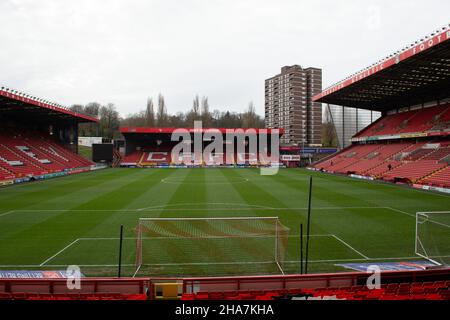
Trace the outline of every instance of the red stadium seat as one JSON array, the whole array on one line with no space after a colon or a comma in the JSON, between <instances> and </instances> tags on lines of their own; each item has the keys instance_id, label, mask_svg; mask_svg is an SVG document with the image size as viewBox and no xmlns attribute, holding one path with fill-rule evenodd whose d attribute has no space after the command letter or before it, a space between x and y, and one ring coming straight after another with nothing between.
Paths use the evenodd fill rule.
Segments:
<instances>
[{"instance_id":1,"label":"red stadium seat","mask_svg":"<svg viewBox=\"0 0 450 320\"><path fill-rule=\"evenodd\" d=\"M373 124L356 135L356 137L364 137L388 135L392 135L400 133L411 133L431 131L448 126L448 121L450 121L450 104L446 104L439 106L429 107L421 109L404 112L386 116L377 121Z\"/></svg>"},{"instance_id":2,"label":"red stadium seat","mask_svg":"<svg viewBox=\"0 0 450 320\"><path fill-rule=\"evenodd\" d=\"M426 184L442 187L450 187L450 141L444 140L436 143L404 143L406 142L385 144L381 143L377 143L365 145L354 145L333 157L324 161L317 163L313 167L319 170L348 174L354 174L392 181L397 181Z\"/></svg>"},{"instance_id":3,"label":"red stadium seat","mask_svg":"<svg viewBox=\"0 0 450 320\"><path fill-rule=\"evenodd\" d=\"M450 300L450 292L448 283L441 281L429 282L397 283L385 284L379 289L370 290L365 286L361 285L349 287L341 287L337 288L329 287L311 289L298 288L265 291L255 291L251 292L247 291L217 292L206 292L194 294L183 294L182 300L215 300L221 296L226 300L271 300L282 297L284 299L313 297L313 299L334 299L357 300Z\"/></svg>"}]
</instances>

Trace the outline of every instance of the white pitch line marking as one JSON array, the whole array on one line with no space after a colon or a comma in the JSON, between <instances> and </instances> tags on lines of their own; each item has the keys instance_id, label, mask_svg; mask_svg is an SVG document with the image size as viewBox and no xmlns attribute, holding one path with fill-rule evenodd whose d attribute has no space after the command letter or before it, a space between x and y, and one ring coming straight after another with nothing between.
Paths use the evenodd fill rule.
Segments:
<instances>
[{"instance_id":1,"label":"white pitch line marking","mask_svg":"<svg viewBox=\"0 0 450 320\"><path fill-rule=\"evenodd\" d=\"M404 211L390 207L384 207L391 210L397 212L410 216L415 218L415 215L407 212L405 211Z\"/></svg>"},{"instance_id":2,"label":"white pitch line marking","mask_svg":"<svg viewBox=\"0 0 450 320\"><path fill-rule=\"evenodd\" d=\"M48 262L55 258L58 255L67 249L74 244L80 240L78 238L65 247L49 258L40 264L39 266L43 266Z\"/></svg>"},{"instance_id":3,"label":"white pitch line marking","mask_svg":"<svg viewBox=\"0 0 450 320\"><path fill-rule=\"evenodd\" d=\"M230 203L209 203L205 202L203 203L180 203L163 205L153 206L137 209L139 211L155 209L164 209L168 207L187 206L211 205L215 206L219 205L234 206L238 207L241 206L248 209L245 210L252 210L248 208L254 208L275 209L275 208L267 206L255 205L250 204ZM229 208L232 209L241 210L244 208ZM206 208L202 208L202 210L212 210L207 208ZM182 209L185 210L187 209Z\"/></svg>"},{"instance_id":4,"label":"white pitch line marking","mask_svg":"<svg viewBox=\"0 0 450 320\"><path fill-rule=\"evenodd\" d=\"M324 263L341 262L364 261L368 260L364 258L356 258L354 259L344 259L322 260L310 260L309 263ZM426 260L418 256L413 256L411 257L397 257L375 258L370 258L369 261L378 261L399 260L406 260L413 259ZM77 266L84 267L117 267L117 264L81 264ZM0 265L0 268L25 267L40 267L40 265ZM44 267L65 267L68 265L54 264L48 264ZM294 264L298 264L299 261L292 260L290 261L284 261L284 263ZM122 264L122 266L135 267L135 264ZM259 262L249 262L252 263L261 263ZM450 256L442 256L445 257L450 257Z\"/></svg>"},{"instance_id":5,"label":"white pitch line marking","mask_svg":"<svg viewBox=\"0 0 450 320\"><path fill-rule=\"evenodd\" d=\"M277 262L273 261L245 261L239 262L234 261L230 262L209 262L201 263L203 262L182 263L163 263L147 264L143 264L143 266L187 266L191 265L195 266L206 265L237 265L244 264L242 265L259 264L274 264Z\"/></svg>"},{"instance_id":6,"label":"white pitch line marking","mask_svg":"<svg viewBox=\"0 0 450 320\"><path fill-rule=\"evenodd\" d=\"M0 265L0 268L27 268L48 267L66 267L69 265L53 264L47 264L43 266L41 265ZM77 266L82 267L117 267L117 264L77 264ZM129 267L133 266L134 268L136 264L122 264L122 266Z\"/></svg>"},{"instance_id":7,"label":"white pitch line marking","mask_svg":"<svg viewBox=\"0 0 450 320\"><path fill-rule=\"evenodd\" d=\"M359 255L363 257L364 259L369 260L371 259L367 256L363 254L354 248L349 244L340 238L338 237L334 234L332 234L333 237L340 242L355 252Z\"/></svg>"},{"instance_id":8,"label":"white pitch line marking","mask_svg":"<svg viewBox=\"0 0 450 320\"><path fill-rule=\"evenodd\" d=\"M13 210L0 214L0 217L2 217L6 216L15 212L15 210Z\"/></svg>"},{"instance_id":9,"label":"white pitch line marking","mask_svg":"<svg viewBox=\"0 0 450 320\"><path fill-rule=\"evenodd\" d=\"M326 260L312 260L308 262L314 263L318 263L337 262L341 262L362 261L369 261L367 260L374 261L378 261L399 260L406 260L413 259L426 260L418 256L415 256L411 257L396 257L376 258L371 258L367 259L363 258L353 259L346 259ZM284 263L299 263L299 261L284 261ZM443 258L450 257L450 256L440 256Z\"/></svg>"},{"instance_id":10,"label":"white pitch line marking","mask_svg":"<svg viewBox=\"0 0 450 320\"><path fill-rule=\"evenodd\" d=\"M411 257L396 257L374 258L370 258L369 261L378 261L399 260L406 260L413 259L426 260L418 256L413 256ZM309 263L321 263L342 262L363 261L367 261L367 259L360 258L358 259L346 259L324 260L310 260ZM117 264L81 264L77 266L84 267L117 267ZM0 268L10 268L17 267L15 268L27 267L31 267L35 268L37 267L41 267L41 265L0 265ZM68 265L54 264L46 264L45 267L65 267ZM288 263L292 264L293 263L298 264L300 261L284 261L284 263ZM122 266L135 267L135 264L122 264ZM450 256L441 256L444 257L450 257Z\"/></svg>"},{"instance_id":11,"label":"white pitch line marking","mask_svg":"<svg viewBox=\"0 0 450 320\"><path fill-rule=\"evenodd\" d=\"M248 235L250 236L241 236L237 237L229 236L206 236L197 239L221 239L226 238L224 239L231 238L274 238L277 236L271 235L258 235L254 236ZM166 239L170 240L191 239L193 238L188 237L173 237L167 236L169 237L145 237L141 239L146 240L157 240ZM121 240L117 237L92 237L90 238L79 238L78 241L86 241L107 240ZM333 237L333 234L316 234L314 235L310 235L310 237ZM124 237L123 240L135 240L138 238L132 237ZM301 235L289 235L288 238L299 238ZM305 234L303 237L307 237Z\"/></svg>"},{"instance_id":12,"label":"white pitch line marking","mask_svg":"<svg viewBox=\"0 0 450 320\"><path fill-rule=\"evenodd\" d=\"M234 181L214 182L200 181L194 182L184 181L171 181L167 178L163 178L165 179L161 179L161 182L167 184L174 184L181 185L179 184L190 185L224 185L237 184L246 183L250 181L248 178L242 178L243 180L238 181Z\"/></svg>"},{"instance_id":13,"label":"white pitch line marking","mask_svg":"<svg viewBox=\"0 0 450 320\"><path fill-rule=\"evenodd\" d=\"M287 211L296 210L307 210L307 207L271 207L252 205L251 209L246 207L240 208L230 208L226 207L222 208L200 208L196 209L192 208L187 209L185 208L173 209L167 208L166 209L167 205L160 205L162 206L149 207L149 209L144 208L138 209L110 209L112 210L104 209L22 209L14 210L14 212L60 212L64 211L69 212L135 212L137 213L149 211L167 210L176 211L187 211L185 210L194 211L228 211L251 210L259 210L263 211L270 210L283 210ZM334 210L357 209L392 209L387 207L316 207L311 210Z\"/></svg>"}]
</instances>

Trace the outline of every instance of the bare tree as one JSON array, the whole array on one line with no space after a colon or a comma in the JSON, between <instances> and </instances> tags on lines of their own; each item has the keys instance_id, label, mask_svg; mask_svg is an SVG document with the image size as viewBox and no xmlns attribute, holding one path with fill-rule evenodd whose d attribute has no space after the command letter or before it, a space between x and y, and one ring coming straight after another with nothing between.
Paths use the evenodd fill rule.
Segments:
<instances>
[{"instance_id":1,"label":"bare tree","mask_svg":"<svg viewBox=\"0 0 450 320\"><path fill-rule=\"evenodd\" d=\"M196 95L193 101L193 105L192 110L193 115L197 118L200 116L200 104L199 97L200 96Z\"/></svg>"},{"instance_id":2,"label":"bare tree","mask_svg":"<svg viewBox=\"0 0 450 320\"><path fill-rule=\"evenodd\" d=\"M147 102L147 106L145 114L145 122L146 126L150 127L154 127L155 125L155 115L153 102L152 98L148 98Z\"/></svg>"},{"instance_id":3,"label":"bare tree","mask_svg":"<svg viewBox=\"0 0 450 320\"><path fill-rule=\"evenodd\" d=\"M101 107L101 104L96 102L90 102L92 103L88 103L85 107L85 113L86 113L93 116L97 116L99 115L99 111Z\"/></svg>"},{"instance_id":4,"label":"bare tree","mask_svg":"<svg viewBox=\"0 0 450 320\"><path fill-rule=\"evenodd\" d=\"M199 120L201 119L200 110L200 100L198 95L197 94L194 98L192 108L186 115L186 124L191 127L194 125L194 121Z\"/></svg>"},{"instance_id":5,"label":"bare tree","mask_svg":"<svg viewBox=\"0 0 450 320\"><path fill-rule=\"evenodd\" d=\"M253 128L258 127L258 116L257 116L253 102L250 102L247 110L242 116L243 116L242 122L242 126L245 128Z\"/></svg>"},{"instance_id":6,"label":"bare tree","mask_svg":"<svg viewBox=\"0 0 450 320\"><path fill-rule=\"evenodd\" d=\"M204 127L209 128L212 126L212 116L209 107L208 97L203 97L202 100L201 106L202 110L201 115L202 122Z\"/></svg>"},{"instance_id":7,"label":"bare tree","mask_svg":"<svg viewBox=\"0 0 450 320\"><path fill-rule=\"evenodd\" d=\"M115 108L114 104L110 103L108 105L100 108L99 113L100 117L100 121L99 125L101 136L108 138L113 138L118 137L119 133L119 129L120 123L119 114Z\"/></svg>"},{"instance_id":8,"label":"bare tree","mask_svg":"<svg viewBox=\"0 0 450 320\"><path fill-rule=\"evenodd\" d=\"M164 127L168 126L168 116L165 101L164 96L161 94L159 94L158 99L158 108L157 119L157 123L159 127Z\"/></svg>"},{"instance_id":9,"label":"bare tree","mask_svg":"<svg viewBox=\"0 0 450 320\"><path fill-rule=\"evenodd\" d=\"M127 115L125 118L121 120L121 126L130 127L143 127L147 126L146 115L146 111L142 110L140 112L132 114Z\"/></svg>"},{"instance_id":10,"label":"bare tree","mask_svg":"<svg viewBox=\"0 0 450 320\"><path fill-rule=\"evenodd\" d=\"M77 113L83 113L86 111L84 111L85 109L83 105L81 105L75 104L70 107L70 110Z\"/></svg>"}]
</instances>

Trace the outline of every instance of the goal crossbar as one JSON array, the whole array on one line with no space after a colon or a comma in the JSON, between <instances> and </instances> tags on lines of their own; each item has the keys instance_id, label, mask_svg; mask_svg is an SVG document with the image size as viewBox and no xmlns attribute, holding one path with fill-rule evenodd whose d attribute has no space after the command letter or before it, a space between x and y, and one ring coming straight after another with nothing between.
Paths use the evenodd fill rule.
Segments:
<instances>
[{"instance_id":1,"label":"goal crossbar","mask_svg":"<svg viewBox=\"0 0 450 320\"><path fill-rule=\"evenodd\" d=\"M178 221L182 220L184 221L213 220L279 220L279 217L227 217L223 218L213 217L191 217L187 218L140 218L139 221Z\"/></svg>"}]
</instances>

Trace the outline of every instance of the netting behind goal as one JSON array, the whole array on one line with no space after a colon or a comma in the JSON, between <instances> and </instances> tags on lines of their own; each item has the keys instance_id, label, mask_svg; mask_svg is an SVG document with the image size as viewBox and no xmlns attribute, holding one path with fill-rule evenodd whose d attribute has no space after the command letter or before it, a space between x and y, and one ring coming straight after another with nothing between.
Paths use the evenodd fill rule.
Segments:
<instances>
[{"instance_id":1,"label":"netting behind goal","mask_svg":"<svg viewBox=\"0 0 450 320\"><path fill-rule=\"evenodd\" d=\"M283 273L283 264L289 236L289 229L280 223L279 218L263 217L252 217L248 218L141 218L137 227L136 260L136 274L143 275L223 275Z\"/></svg>"},{"instance_id":2,"label":"netting behind goal","mask_svg":"<svg viewBox=\"0 0 450 320\"><path fill-rule=\"evenodd\" d=\"M418 255L439 265L450 265L450 212L420 212L416 214L416 243L415 248Z\"/></svg>"}]
</instances>

